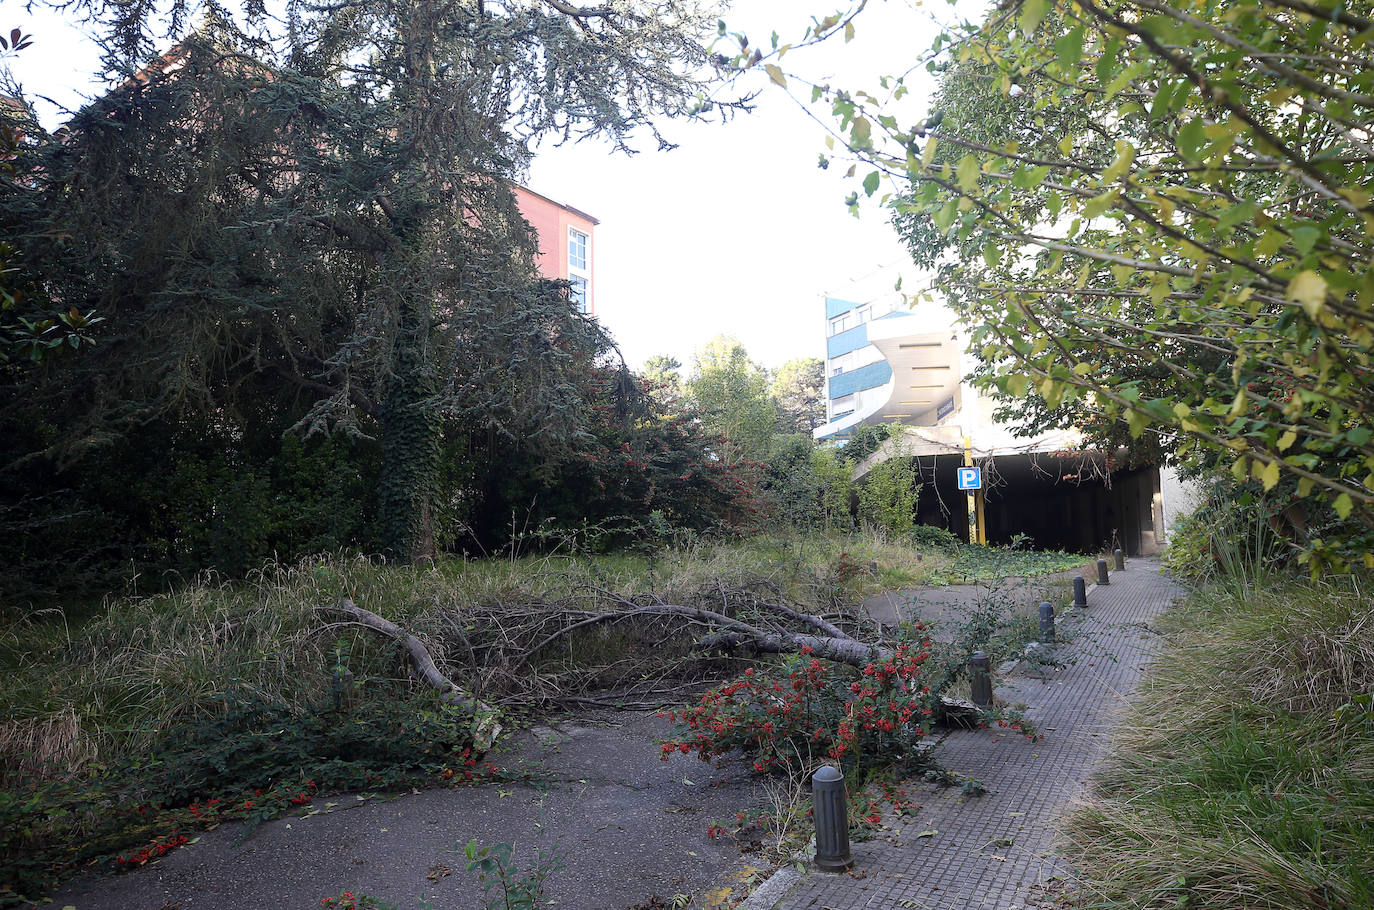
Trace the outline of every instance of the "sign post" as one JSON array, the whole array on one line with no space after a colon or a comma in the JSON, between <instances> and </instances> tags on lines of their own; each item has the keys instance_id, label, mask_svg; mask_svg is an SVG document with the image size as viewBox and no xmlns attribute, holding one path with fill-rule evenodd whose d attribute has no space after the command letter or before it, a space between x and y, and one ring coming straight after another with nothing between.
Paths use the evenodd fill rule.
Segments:
<instances>
[{"instance_id":1,"label":"sign post","mask_svg":"<svg viewBox=\"0 0 1374 910\"><path fill-rule=\"evenodd\" d=\"M970 543L985 545L987 541L985 525L984 502L981 475L981 469L973 465L971 439L965 435L964 440L964 466L957 469L958 489L967 493L967 512Z\"/></svg>"}]
</instances>

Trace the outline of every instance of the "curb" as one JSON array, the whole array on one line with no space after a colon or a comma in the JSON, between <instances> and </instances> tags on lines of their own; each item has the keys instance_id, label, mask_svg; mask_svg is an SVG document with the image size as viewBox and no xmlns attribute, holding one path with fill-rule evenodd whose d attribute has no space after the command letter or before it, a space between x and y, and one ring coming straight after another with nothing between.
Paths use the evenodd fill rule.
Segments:
<instances>
[{"instance_id":1,"label":"curb","mask_svg":"<svg viewBox=\"0 0 1374 910\"><path fill-rule=\"evenodd\" d=\"M738 910L773 910L787 895L810 871L804 873L794 865L788 865L777 870L757 888L739 905Z\"/></svg>"}]
</instances>

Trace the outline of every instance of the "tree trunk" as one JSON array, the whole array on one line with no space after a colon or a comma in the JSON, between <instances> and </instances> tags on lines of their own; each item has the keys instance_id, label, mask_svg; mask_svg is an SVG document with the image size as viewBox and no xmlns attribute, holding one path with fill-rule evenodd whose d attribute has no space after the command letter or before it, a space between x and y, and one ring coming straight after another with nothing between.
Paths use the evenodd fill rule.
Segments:
<instances>
[{"instance_id":1,"label":"tree trunk","mask_svg":"<svg viewBox=\"0 0 1374 910\"><path fill-rule=\"evenodd\" d=\"M435 557L431 505L440 461L442 422L433 402L434 380L428 359L430 326L429 305L408 300L402 302L397 338L393 349L391 378L381 417L381 472L379 488L384 553L391 561L406 563Z\"/></svg>"}]
</instances>

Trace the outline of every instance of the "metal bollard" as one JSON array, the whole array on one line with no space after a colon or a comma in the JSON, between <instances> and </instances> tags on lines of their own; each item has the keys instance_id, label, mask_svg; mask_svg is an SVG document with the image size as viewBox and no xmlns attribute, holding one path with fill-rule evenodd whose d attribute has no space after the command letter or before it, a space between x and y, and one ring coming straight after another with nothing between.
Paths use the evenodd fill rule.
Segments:
<instances>
[{"instance_id":1,"label":"metal bollard","mask_svg":"<svg viewBox=\"0 0 1374 910\"><path fill-rule=\"evenodd\" d=\"M1115 571L1123 571L1125 568L1125 555L1123 550L1119 548L1114 550L1115 564Z\"/></svg>"},{"instance_id":2,"label":"metal bollard","mask_svg":"<svg viewBox=\"0 0 1374 910\"><path fill-rule=\"evenodd\" d=\"M1039 606L1040 636L1040 642L1047 644L1052 644L1056 641L1054 606L1049 602L1042 602Z\"/></svg>"},{"instance_id":3,"label":"metal bollard","mask_svg":"<svg viewBox=\"0 0 1374 910\"><path fill-rule=\"evenodd\" d=\"M1086 608L1088 605L1086 598L1086 581L1080 576L1076 576L1073 581L1074 583L1074 598L1071 606L1077 608Z\"/></svg>"},{"instance_id":4,"label":"metal bollard","mask_svg":"<svg viewBox=\"0 0 1374 910\"><path fill-rule=\"evenodd\" d=\"M827 765L817 770L813 776L813 790L814 818L816 829L816 849L815 864L819 870L829 872L843 872L852 865L848 830L847 803L843 775L838 769Z\"/></svg>"},{"instance_id":5,"label":"metal bollard","mask_svg":"<svg viewBox=\"0 0 1374 910\"><path fill-rule=\"evenodd\" d=\"M980 707L992 707L992 689L990 671L990 658L982 651L975 651L969 659L971 696L974 705Z\"/></svg>"},{"instance_id":6,"label":"metal bollard","mask_svg":"<svg viewBox=\"0 0 1374 910\"><path fill-rule=\"evenodd\" d=\"M1110 584L1106 559L1098 559L1097 564L1098 575L1097 584L1105 586Z\"/></svg>"}]
</instances>

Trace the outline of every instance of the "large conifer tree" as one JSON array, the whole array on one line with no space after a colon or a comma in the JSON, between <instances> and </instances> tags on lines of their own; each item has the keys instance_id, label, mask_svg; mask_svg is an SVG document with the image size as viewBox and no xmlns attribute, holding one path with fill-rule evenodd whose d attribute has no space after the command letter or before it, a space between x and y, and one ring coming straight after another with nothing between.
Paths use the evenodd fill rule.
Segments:
<instances>
[{"instance_id":1,"label":"large conifer tree","mask_svg":"<svg viewBox=\"0 0 1374 910\"><path fill-rule=\"evenodd\" d=\"M52 423L33 443L66 459L157 418L229 422L265 408L299 417L295 428L379 434L384 550L402 561L431 554L430 514L445 426L466 434L518 434L556 446L579 431L579 387L574 374L608 346L599 329L568 307L565 290L536 278L534 238L518 212L512 190L537 139L605 136L622 148L641 126L662 144L652 119L691 113L708 58L702 42L715 28L713 5L692 0L622 0L584 7L557 0L352 0L292 3L273 11L252 0L232 13L212 5L198 12L179 0L159 18L146 2L86 0L81 5L107 27L108 67L131 77L79 114L60 135L32 140L2 201L6 226L27 266L41 270L52 298L105 319L96 350L10 378L7 420L22 408L41 409ZM175 51L151 56L175 37Z\"/></svg>"}]
</instances>

